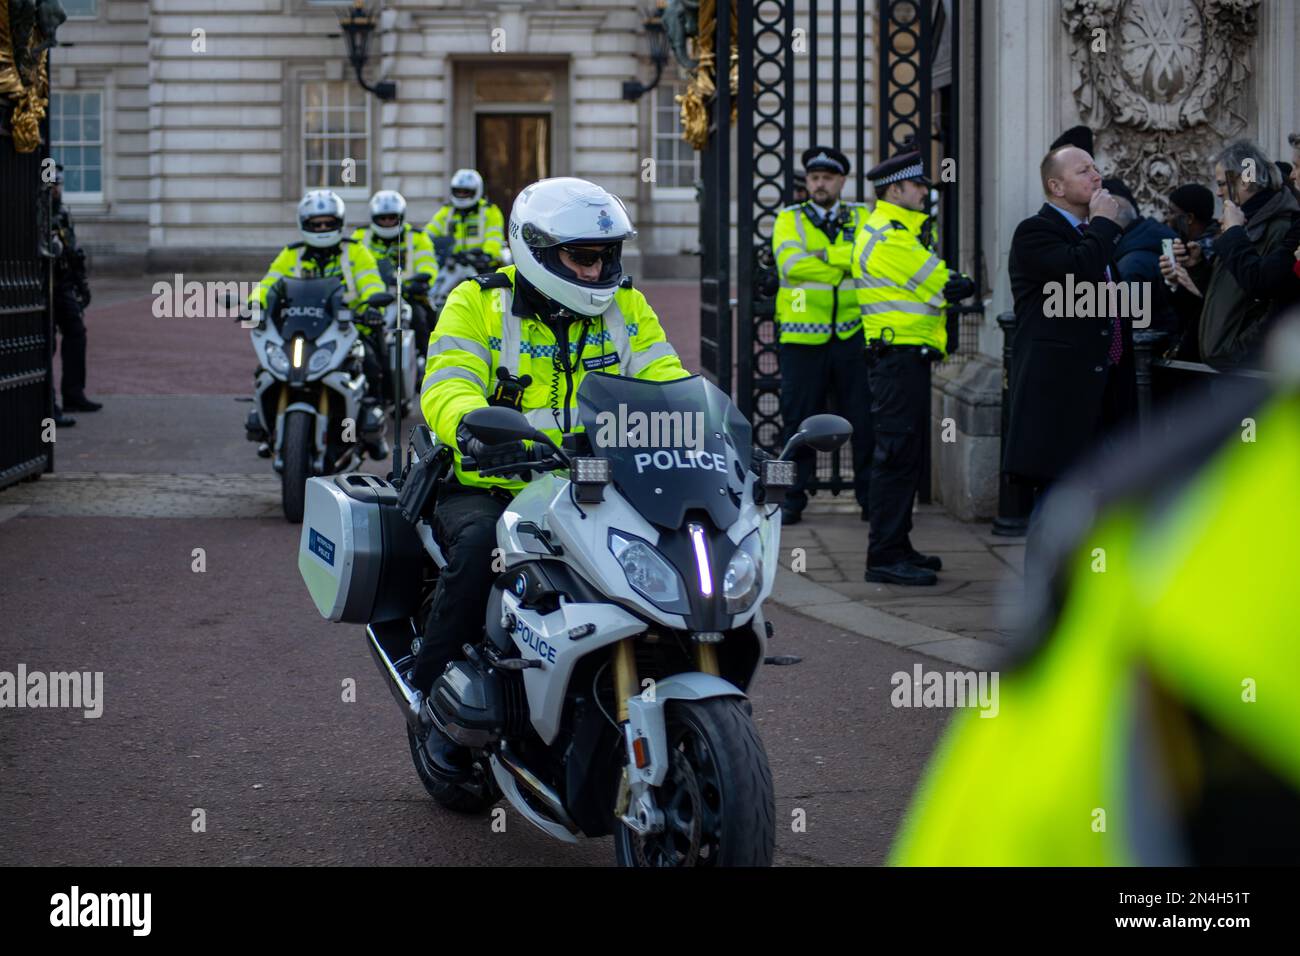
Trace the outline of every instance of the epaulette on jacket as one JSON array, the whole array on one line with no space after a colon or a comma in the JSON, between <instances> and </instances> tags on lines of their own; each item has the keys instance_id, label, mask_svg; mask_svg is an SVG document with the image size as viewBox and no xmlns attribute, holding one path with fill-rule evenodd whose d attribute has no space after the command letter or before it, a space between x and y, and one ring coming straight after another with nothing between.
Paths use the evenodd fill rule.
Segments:
<instances>
[{"instance_id":1,"label":"epaulette on jacket","mask_svg":"<svg viewBox=\"0 0 1300 956\"><path fill-rule=\"evenodd\" d=\"M292 249L302 248L306 246L305 241L298 241L288 245L287 248Z\"/></svg>"},{"instance_id":2,"label":"epaulette on jacket","mask_svg":"<svg viewBox=\"0 0 1300 956\"><path fill-rule=\"evenodd\" d=\"M474 276L472 280L479 284L481 289L505 288L509 288L511 284L508 275L502 272L492 272Z\"/></svg>"}]
</instances>

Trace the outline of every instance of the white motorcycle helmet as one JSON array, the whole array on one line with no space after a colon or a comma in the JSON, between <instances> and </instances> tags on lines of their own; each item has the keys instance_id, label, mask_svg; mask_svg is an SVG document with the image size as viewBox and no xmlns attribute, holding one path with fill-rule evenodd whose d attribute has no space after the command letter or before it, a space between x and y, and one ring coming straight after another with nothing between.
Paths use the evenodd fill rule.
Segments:
<instances>
[{"instance_id":1,"label":"white motorcycle helmet","mask_svg":"<svg viewBox=\"0 0 1300 956\"><path fill-rule=\"evenodd\" d=\"M483 196L484 186L482 177L476 170L465 168L455 171L450 181L450 202L455 208L464 209L474 207Z\"/></svg>"},{"instance_id":2,"label":"white motorcycle helmet","mask_svg":"<svg viewBox=\"0 0 1300 956\"><path fill-rule=\"evenodd\" d=\"M341 198L333 191L322 189L307 192L299 204L297 209L300 233L307 244L317 248L327 248L337 245L341 241L345 212L345 206ZM324 232L315 232L306 228L307 220L320 216L332 216L336 221L334 227Z\"/></svg>"},{"instance_id":3,"label":"white motorcycle helmet","mask_svg":"<svg viewBox=\"0 0 1300 956\"><path fill-rule=\"evenodd\" d=\"M637 236L622 200L593 183L578 178L562 177L542 180L525 188L514 201L509 221L509 246L517 269L540 293L579 316L602 316L611 304L624 272L621 263L622 243ZM558 259L561 245L592 245L613 247L603 258L600 277L592 282L584 281Z\"/></svg>"},{"instance_id":4,"label":"white motorcycle helmet","mask_svg":"<svg viewBox=\"0 0 1300 956\"><path fill-rule=\"evenodd\" d=\"M372 231L378 237L390 240L398 236L403 229L406 205L404 197L398 192L391 190L382 190L373 195L369 204ZM380 216L395 215L399 218L395 226L380 226L375 220Z\"/></svg>"}]
</instances>

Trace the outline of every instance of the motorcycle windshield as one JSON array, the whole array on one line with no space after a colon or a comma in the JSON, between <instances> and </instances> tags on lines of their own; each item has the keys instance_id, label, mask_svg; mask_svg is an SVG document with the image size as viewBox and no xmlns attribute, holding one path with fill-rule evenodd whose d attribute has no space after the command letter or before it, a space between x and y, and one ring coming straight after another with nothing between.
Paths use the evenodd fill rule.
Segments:
<instances>
[{"instance_id":1,"label":"motorcycle windshield","mask_svg":"<svg viewBox=\"0 0 1300 956\"><path fill-rule=\"evenodd\" d=\"M706 510L717 528L725 529L737 520L751 454L752 428L726 394L699 375L667 382L648 381L603 373L589 373L578 388L579 422L587 433L595 455L611 460L613 482L623 496L651 523L667 529L680 529L689 510Z\"/></svg>"},{"instance_id":2,"label":"motorcycle windshield","mask_svg":"<svg viewBox=\"0 0 1300 956\"><path fill-rule=\"evenodd\" d=\"M283 294L275 316L277 328L285 342L300 334L312 342L323 333L334 319L343 289L341 278L333 277L302 279L287 277L279 281L283 284Z\"/></svg>"}]
</instances>

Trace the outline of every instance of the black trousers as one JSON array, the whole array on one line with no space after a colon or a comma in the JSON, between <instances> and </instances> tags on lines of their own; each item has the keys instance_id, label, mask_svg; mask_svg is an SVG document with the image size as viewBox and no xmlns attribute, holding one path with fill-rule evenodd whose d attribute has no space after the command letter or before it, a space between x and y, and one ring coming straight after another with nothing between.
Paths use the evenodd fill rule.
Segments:
<instances>
[{"instance_id":1,"label":"black trousers","mask_svg":"<svg viewBox=\"0 0 1300 956\"><path fill-rule=\"evenodd\" d=\"M412 310L411 327L414 333L417 352L422 358L426 356L431 332L431 314L428 307L418 302L412 302ZM420 368L420 376L424 375L424 369Z\"/></svg>"},{"instance_id":2,"label":"black trousers","mask_svg":"<svg viewBox=\"0 0 1300 956\"><path fill-rule=\"evenodd\" d=\"M54 319L57 330L61 333L62 366L61 389L64 404L83 398L86 381L86 332L82 307L71 285L56 284L54 296Z\"/></svg>"},{"instance_id":3,"label":"black trousers","mask_svg":"<svg viewBox=\"0 0 1300 956\"><path fill-rule=\"evenodd\" d=\"M921 480L930 403L929 358L916 346L888 347L880 356L870 358L870 388L874 400L872 409L875 438L870 490L870 530L867 561L868 567L888 565L905 560L914 550L910 540L913 501Z\"/></svg>"},{"instance_id":4,"label":"black trousers","mask_svg":"<svg viewBox=\"0 0 1300 956\"><path fill-rule=\"evenodd\" d=\"M447 663L456 658L465 643L477 643L484 621L485 608L492 583L499 574L492 569L497 521L507 506L506 498L486 491L454 486L438 502L433 518L434 529L448 562L437 583L417 658L414 684L427 694Z\"/></svg>"},{"instance_id":5,"label":"black trousers","mask_svg":"<svg viewBox=\"0 0 1300 956\"><path fill-rule=\"evenodd\" d=\"M393 399L388 363L387 351L383 331L378 329L360 335L365 351L363 366L367 381L367 394L382 404Z\"/></svg>"},{"instance_id":6,"label":"black trousers","mask_svg":"<svg viewBox=\"0 0 1300 956\"><path fill-rule=\"evenodd\" d=\"M828 398L833 399L835 413L847 419L853 427L852 444L855 496L861 508L868 508L872 446L872 403L863 335L861 331L843 341L834 335L830 341L821 345L780 344L780 365L781 377L780 410L784 427L783 441L787 441L806 417L828 411ZM816 452L806 449L795 456L797 469L795 485L788 490L785 498L786 506L801 512L809 500L806 490L816 467Z\"/></svg>"}]
</instances>

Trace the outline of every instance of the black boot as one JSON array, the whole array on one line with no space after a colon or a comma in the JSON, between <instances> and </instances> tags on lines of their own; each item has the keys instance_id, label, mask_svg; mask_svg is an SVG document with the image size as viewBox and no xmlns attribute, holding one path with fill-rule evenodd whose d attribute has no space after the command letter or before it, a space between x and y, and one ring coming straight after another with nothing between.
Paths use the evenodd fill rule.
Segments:
<instances>
[{"instance_id":1,"label":"black boot","mask_svg":"<svg viewBox=\"0 0 1300 956\"><path fill-rule=\"evenodd\" d=\"M83 394L82 395L70 398L65 397L64 406L67 410L83 412L94 412L102 409L103 404L89 399Z\"/></svg>"},{"instance_id":2,"label":"black boot","mask_svg":"<svg viewBox=\"0 0 1300 956\"><path fill-rule=\"evenodd\" d=\"M470 754L468 749L456 743L439 729L426 699L420 714L420 729L417 733L417 737L422 737L423 748L431 772L451 783L462 781L468 777L470 770Z\"/></svg>"},{"instance_id":3,"label":"black boot","mask_svg":"<svg viewBox=\"0 0 1300 956\"><path fill-rule=\"evenodd\" d=\"M905 561L901 561L890 565L868 566L865 575L865 580L871 582L918 586L933 585L937 583L937 575L932 571Z\"/></svg>"}]
</instances>

